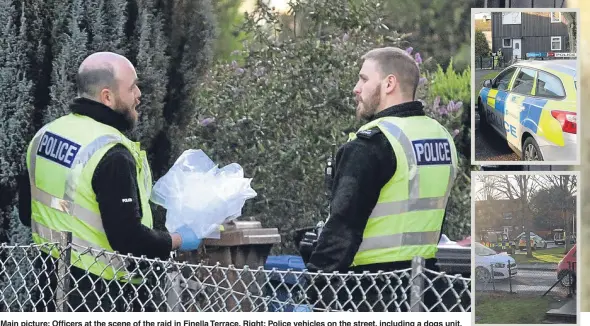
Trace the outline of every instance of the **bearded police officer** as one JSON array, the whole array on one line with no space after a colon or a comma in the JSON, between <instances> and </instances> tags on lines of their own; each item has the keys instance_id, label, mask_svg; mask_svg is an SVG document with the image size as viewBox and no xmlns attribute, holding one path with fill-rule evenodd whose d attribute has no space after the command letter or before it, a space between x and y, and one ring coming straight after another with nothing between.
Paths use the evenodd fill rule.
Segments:
<instances>
[{"instance_id":1,"label":"bearded police officer","mask_svg":"<svg viewBox=\"0 0 590 326\"><path fill-rule=\"evenodd\" d=\"M97 311L131 309L120 305L122 297L121 288L134 288L143 281L131 272L122 259L114 259L107 255L96 255L99 250L165 259L169 258L171 250L195 250L201 241L191 230L184 230L173 234L153 229L152 214L148 200L151 192L152 179L145 152L140 149L140 145L128 139L123 133L135 127L138 119L137 107L141 93L138 87L137 75L133 66L125 57L112 53L102 52L90 55L82 63L77 74L78 96L69 106L70 113L42 127L29 144L26 160L28 170L22 181L19 206L21 223L31 227L34 242L38 244L59 241L60 230L72 232L72 251L71 270L73 291L68 296L70 309L77 311ZM55 291L55 270L47 256L48 251L44 249L42 277L49 275L52 279L42 279L45 290L37 310L53 311L55 307L52 295ZM83 251L91 247L95 252Z\"/></svg>"},{"instance_id":2,"label":"bearded police officer","mask_svg":"<svg viewBox=\"0 0 590 326\"><path fill-rule=\"evenodd\" d=\"M410 268L412 259L417 255L426 259L426 268L438 270L435 256L444 220L446 204L454 181L458 158L453 138L445 127L425 114L423 103L414 99L419 80L419 67L413 58L402 49L387 47L372 50L363 56L363 63L354 92L358 103L357 118L369 121L337 151L332 188L331 214L323 228L307 265L310 271L338 272L392 271ZM365 299L355 303L354 310L408 310L409 292L397 291L397 299L389 304L386 294L368 284L375 297L384 296L379 300ZM435 300L431 295L427 294L425 300ZM393 287L397 287L397 280L391 279ZM407 276L403 281L407 288Z\"/></svg>"}]
</instances>

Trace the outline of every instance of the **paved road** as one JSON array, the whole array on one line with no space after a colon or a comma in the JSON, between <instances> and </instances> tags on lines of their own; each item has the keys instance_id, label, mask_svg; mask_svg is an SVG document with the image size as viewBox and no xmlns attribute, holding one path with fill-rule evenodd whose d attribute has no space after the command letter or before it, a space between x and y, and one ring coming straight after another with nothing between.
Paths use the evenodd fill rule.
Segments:
<instances>
[{"instance_id":1,"label":"paved road","mask_svg":"<svg viewBox=\"0 0 590 326\"><path fill-rule=\"evenodd\" d=\"M556 271L523 270L519 269L517 275L513 277L511 281L512 285L512 292L532 292L545 293L557 280ZM493 291L510 292L510 280L495 280L494 283L483 284L480 282L476 282L476 291ZM550 291L556 293L567 294L567 289L559 284Z\"/></svg>"},{"instance_id":2,"label":"paved road","mask_svg":"<svg viewBox=\"0 0 590 326\"><path fill-rule=\"evenodd\" d=\"M508 146L506 140L502 139L501 136L493 132L485 134L480 131L479 124L479 116L476 112L475 119L475 161L519 161L518 157Z\"/></svg>"},{"instance_id":3,"label":"paved road","mask_svg":"<svg viewBox=\"0 0 590 326\"><path fill-rule=\"evenodd\" d=\"M519 268L516 276L511 279L513 293L514 292L536 292L545 293L557 280L557 273L555 270L523 269ZM476 282L476 291L495 291L506 291L506 292L510 291L510 282L507 278L506 280L495 280L494 283L482 284L480 281ZM567 294L567 289L559 284L551 290L552 293ZM556 245L552 242L549 242L547 249L559 247L563 248L565 245ZM517 250L515 254L526 254L526 251ZM543 248L537 251L542 252ZM554 263L552 266L556 266Z\"/></svg>"},{"instance_id":4,"label":"paved road","mask_svg":"<svg viewBox=\"0 0 590 326\"><path fill-rule=\"evenodd\" d=\"M508 146L505 140L502 140L499 135L493 133L487 134L482 133L479 128L479 115L475 113L475 147L475 160L480 161L519 161L518 157ZM477 96L482 86L485 76L493 72L498 72L501 70L480 70L475 70L475 96L474 103L477 103Z\"/></svg>"}]
</instances>

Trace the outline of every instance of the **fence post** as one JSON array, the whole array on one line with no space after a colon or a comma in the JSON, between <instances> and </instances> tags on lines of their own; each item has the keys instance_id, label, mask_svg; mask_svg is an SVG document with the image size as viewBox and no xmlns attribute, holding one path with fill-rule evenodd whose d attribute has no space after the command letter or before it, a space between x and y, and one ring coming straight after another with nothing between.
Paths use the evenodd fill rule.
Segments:
<instances>
[{"instance_id":1,"label":"fence post","mask_svg":"<svg viewBox=\"0 0 590 326\"><path fill-rule=\"evenodd\" d=\"M510 293L513 293L512 288L511 277L512 279L511 266L510 261L508 261L508 265L509 277L509 281Z\"/></svg>"},{"instance_id":2,"label":"fence post","mask_svg":"<svg viewBox=\"0 0 590 326\"><path fill-rule=\"evenodd\" d=\"M491 282L492 280L493 291L497 290L495 288L495 279L494 268L494 264L490 264L491 268Z\"/></svg>"},{"instance_id":3,"label":"fence post","mask_svg":"<svg viewBox=\"0 0 590 326\"><path fill-rule=\"evenodd\" d=\"M422 300L422 292L424 287L423 280L425 262L424 258L419 256L415 256L412 260L412 271L411 275L412 279L411 291L410 302L412 312L421 312L422 310L421 304Z\"/></svg>"},{"instance_id":4,"label":"fence post","mask_svg":"<svg viewBox=\"0 0 590 326\"><path fill-rule=\"evenodd\" d=\"M67 296L70 286L70 275L71 251L72 233L65 231L60 233L60 237L59 246L60 256L57 261L57 276L56 299L56 311L61 312L68 312L68 303Z\"/></svg>"},{"instance_id":5,"label":"fence post","mask_svg":"<svg viewBox=\"0 0 590 326\"><path fill-rule=\"evenodd\" d=\"M174 270L167 273L168 280L167 289L168 290L167 297L167 310L173 312L180 312L183 310L181 297L183 292L182 291L182 280L183 276L181 270Z\"/></svg>"},{"instance_id":6,"label":"fence post","mask_svg":"<svg viewBox=\"0 0 590 326\"><path fill-rule=\"evenodd\" d=\"M568 298L570 298L574 296L574 278L573 276L574 270L572 267L572 263L571 261L567 263L568 265L569 273L568 271L567 276L569 279L569 286L570 284L568 291Z\"/></svg>"}]
</instances>

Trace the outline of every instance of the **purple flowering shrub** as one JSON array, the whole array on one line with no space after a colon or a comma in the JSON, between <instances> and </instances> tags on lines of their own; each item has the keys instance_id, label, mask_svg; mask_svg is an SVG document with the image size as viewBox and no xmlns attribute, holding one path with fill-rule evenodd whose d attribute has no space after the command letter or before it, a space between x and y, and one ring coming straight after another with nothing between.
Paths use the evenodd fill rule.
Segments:
<instances>
[{"instance_id":1,"label":"purple flowering shrub","mask_svg":"<svg viewBox=\"0 0 590 326\"><path fill-rule=\"evenodd\" d=\"M471 227L469 219L462 218L470 215L470 187L471 181L470 177L471 165L469 154L470 140L470 117L469 113L470 107L470 86L471 76L469 68L461 73L454 71L452 61L445 71L440 66L432 73L428 70L423 71L423 80L420 84L417 96L425 102L426 114L440 122L453 135L459 155L459 168L447 209L446 225L452 224L454 228L466 231L457 234L450 232L448 233L461 238L468 235L467 229Z\"/></svg>"}]
</instances>

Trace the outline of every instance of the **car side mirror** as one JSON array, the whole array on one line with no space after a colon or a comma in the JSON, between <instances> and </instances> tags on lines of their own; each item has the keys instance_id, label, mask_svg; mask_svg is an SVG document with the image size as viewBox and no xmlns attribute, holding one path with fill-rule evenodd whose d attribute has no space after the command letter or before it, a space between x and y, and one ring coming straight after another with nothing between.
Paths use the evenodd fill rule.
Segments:
<instances>
[{"instance_id":1,"label":"car side mirror","mask_svg":"<svg viewBox=\"0 0 590 326\"><path fill-rule=\"evenodd\" d=\"M492 86L492 81L491 79L487 79L489 80L485 80L483 83L483 86L487 88L491 88Z\"/></svg>"}]
</instances>

